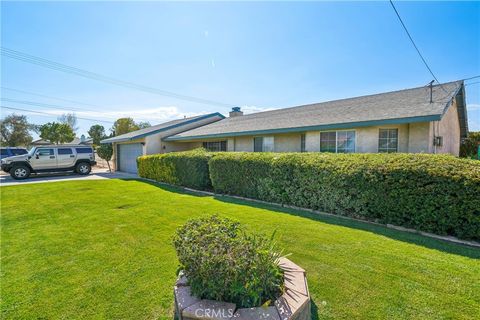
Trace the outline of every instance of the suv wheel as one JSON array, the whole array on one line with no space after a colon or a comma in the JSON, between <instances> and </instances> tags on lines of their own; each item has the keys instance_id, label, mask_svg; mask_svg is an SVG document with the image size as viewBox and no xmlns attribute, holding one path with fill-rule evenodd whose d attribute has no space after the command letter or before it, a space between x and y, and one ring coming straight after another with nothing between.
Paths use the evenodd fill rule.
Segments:
<instances>
[{"instance_id":1,"label":"suv wheel","mask_svg":"<svg viewBox=\"0 0 480 320\"><path fill-rule=\"evenodd\" d=\"M28 166L24 165L15 165L11 168L10 173L11 177L17 180L21 180L26 179L30 176L30 170Z\"/></svg>"},{"instance_id":2,"label":"suv wheel","mask_svg":"<svg viewBox=\"0 0 480 320\"><path fill-rule=\"evenodd\" d=\"M91 166L90 164L85 162L80 162L82 163L77 164L76 169L76 171L78 174L85 175L89 174L91 170Z\"/></svg>"}]
</instances>

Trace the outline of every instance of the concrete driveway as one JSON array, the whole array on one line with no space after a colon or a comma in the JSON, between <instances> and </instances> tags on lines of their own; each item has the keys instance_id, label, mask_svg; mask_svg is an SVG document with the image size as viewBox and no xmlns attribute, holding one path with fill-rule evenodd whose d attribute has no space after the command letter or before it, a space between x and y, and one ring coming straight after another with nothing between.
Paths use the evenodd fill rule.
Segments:
<instances>
[{"instance_id":1,"label":"concrete driveway","mask_svg":"<svg viewBox=\"0 0 480 320\"><path fill-rule=\"evenodd\" d=\"M7 186L24 184L39 183L46 183L63 181L76 180L98 180L102 179L129 178L138 178L138 176L134 174L125 173L121 172L116 172L110 173L107 169L99 168L93 168L92 172L88 175L84 176L69 172L55 173L36 174L32 174L28 179L24 180L15 180L9 175L4 172L0 175L0 186Z\"/></svg>"}]
</instances>

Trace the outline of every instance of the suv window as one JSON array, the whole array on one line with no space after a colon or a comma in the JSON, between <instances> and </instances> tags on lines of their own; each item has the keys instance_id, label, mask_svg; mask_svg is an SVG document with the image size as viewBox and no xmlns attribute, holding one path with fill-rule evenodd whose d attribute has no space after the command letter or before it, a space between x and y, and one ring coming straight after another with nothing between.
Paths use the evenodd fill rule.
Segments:
<instances>
[{"instance_id":1,"label":"suv window","mask_svg":"<svg viewBox=\"0 0 480 320\"><path fill-rule=\"evenodd\" d=\"M40 156L54 155L54 150L52 149L38 149L36 153L37 154Z\"/></svg>"},{"instance_id":2,"label":"suv window","mask_svg":"<svg viewBox=\"0 0 480 320\"><path fill-rule=\"evenodd\" d=\"M73 154L73 152L71 148L59 148L58 150L58 154L61 155L68 155Z\"/></svg>"},{"instance_id":3,"label":"suv window","mask_svg":"<svg viewBox=\"0 0 480 320\"><path fill-rule=\"evenodd\" d=\"M76 148L76 152L79 153L93 153L93 152L92 148L91 148L85 147L87 148Z\"/></svg>"},{"instance_id":4,"label":"suv window","mask_svg":"<svg viewBox=\"0 0 480 320\"><path fill-rule=\"evenodd\" d=\"M23 155L28 153L27 150L23 149L11 149L12 154L15 155Z\"/></svg>"},{"instance_id":5,"label":"suv window","mask_svg":"<svg viewBox=\"0 0 480 320\"><path fill-rule=\"evenodd\" d=\"M7 149L1 149L0 154L1 156L5 156L9 155L9 153Z\"/></svg>"}]
</instances>

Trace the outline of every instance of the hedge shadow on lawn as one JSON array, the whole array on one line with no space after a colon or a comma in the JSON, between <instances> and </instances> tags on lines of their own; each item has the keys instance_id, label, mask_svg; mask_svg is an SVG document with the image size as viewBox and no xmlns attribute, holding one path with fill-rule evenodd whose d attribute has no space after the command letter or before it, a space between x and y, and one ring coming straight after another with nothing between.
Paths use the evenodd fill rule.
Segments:
<instances>
[{"instance_id":1,"label":"hedge shadow on lawn","mask_svg":"<svg viewBox=\"0 0 480 320\"><path fill-rule=\"evenodd\" d=\"M197 192L185 190L182 188L139 179L134 180L154 186L167 191L182 194L186 194L198 197L212 197L217 200L222 202L268 210L280 213L288 214L310 219L316 221L370 232L384 236L399 241L406 242L441 251L471 258L480 259L480 249L459 244L452 243L428 237L421 235L389 228L380 225L376 225L365 222L347 219L340 217L321 215L302 210L288 208L230 197L226 195L217 195L213 196Z\"/></svg>"}]
</instances>

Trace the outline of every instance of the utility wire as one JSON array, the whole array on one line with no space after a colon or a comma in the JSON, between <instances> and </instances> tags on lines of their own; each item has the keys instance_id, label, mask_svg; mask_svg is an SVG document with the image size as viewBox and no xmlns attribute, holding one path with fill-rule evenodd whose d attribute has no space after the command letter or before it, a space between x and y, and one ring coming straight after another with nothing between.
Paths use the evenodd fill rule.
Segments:
<instances>
[{"instance_id":1,"label":"utility wire","mask_svg":"<svg viewBox=\"0 0 480 320\"><path fill-rule=\"evenodd\" d=\"M23 90L16 89L8 87L0 86L1 89L7 90L20 93L37 96L50 99L67 102L76 104L81 105L90 106L98 108L104 108L104 106L102 106L94 104L81 102L73 100L66 99L52 96L41 94ZM83 109L86 110L88 109Z\"/></svg>"},{"instance_id":2,"label":"utility wire","mask_svg":"<svg viewBox=\"0 0 480 320\"><path fill-rule=\"evenodd\" d=\"M25 62L62 72L79 76L90 79L133 89L159 95L197 103L225 107L234 107L234 104L225 103L212 100L195 97L176 93L130 82L114 78L75 67L63 64L38 57L18 51L6 48L7 47L1 47L1 54L4 56Z\"/></svg>"},{"instance_id":3,"label":"utility wire","mask_svg":"<svg viewBox=\"0 0 480 320\"><path fill-rule=\"evenodd\" d=\"M68 107L57 105L38 102L32 101L19 100L15 99L7 98L2 97L0 100L6 102L16 103L21 104L33 106L46 107L65 111L70 112L82 112L89 111L89 112L102 113L97 110L81 108ZM146 122L150 122L151 120L142 119L138 119L138 120ZM109 116L104 116L107 117Z\"/></svg>"},{"instance_id":4,"label":"utility wire","mask_svg":"<svg viewBox=\"0 0 480 320\"><path fill-rule=\"evenodd\" d=\"M476 78L480 78L480 75L476 75L478 76L475 76L463 79L465 81L471 80Z\"/></svg>"},{"instance_id":5,"label":"utility wire","mask_svg":"<svg viewBox=\"0 0 480 320\"><path fill-rule=\"evenodd\" d=\"M16 103L34 106L45 107L62 110L65 111L75 112L76 111L80 112L87 111L94 112L98 112L97 110L87 109L82 109L70 107L68 108L57 105L45 103L30 101L20 100L1 97L1 101L7 102Z\"/></svg>"},{"instance_id":6,"label":"utility wire","mask_svg":"<svg viewBox=\"0 0 480 320\"><path fill-rule=\"evenodd\" d=\"M465 84L465 86L467 86L475 84L479 84L480 82L480 81L476 81L478 82L473 82Z\"/></svg>"},{"instance_id":7,"label":"utility wire","mask_svg":"<svg viewBox=\"0 0 480 320\"><path fill-rule=\"evenodd\" d=\"M432 76L437 82L444 91L447 92L443 87L438 79L435 75L420 51L412 37L402 19L394 4L392 0L389 1L399 20L410 40L417 52L421 59Z\"/></svg>"},{"instance_id":8,"label":"utility wire","mask_svg":"<svg viewBox=\"0 0 480 320\"><path fill-rule=\"evenodd\" d=\"M32 110L27 109L10 107L2 105L1 108L13 110L28 112L34 113L41 114L58 117L58 115L56 114L45 112L40 111ZM110 121L94 119L89 118L77 117L77 119L78 119L95 122L100 122L112 124L115 122Z\"/></svg>"}]
</instances>

